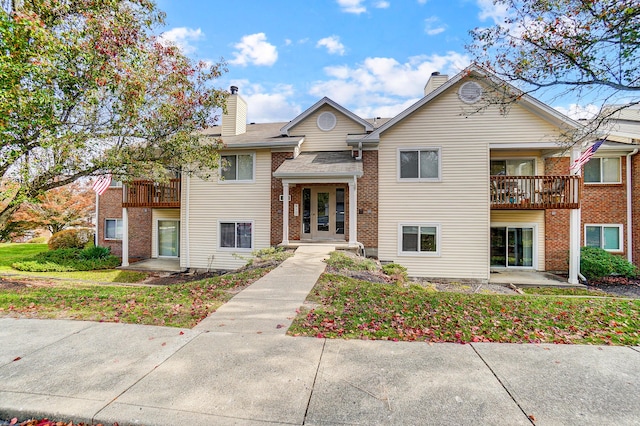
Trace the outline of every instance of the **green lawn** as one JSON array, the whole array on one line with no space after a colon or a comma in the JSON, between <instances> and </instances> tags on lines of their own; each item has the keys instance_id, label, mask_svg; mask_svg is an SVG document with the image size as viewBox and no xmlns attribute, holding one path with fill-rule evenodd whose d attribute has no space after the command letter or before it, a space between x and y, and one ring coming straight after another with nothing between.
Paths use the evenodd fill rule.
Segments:
<instances>
[{"instance_id":1,"label":"green lawn","mask_svg":"<svg viewBox=\"0 0 640 426\"><path fill-rule=\"evenodd\" d=\"M415 285L408 288L361 281L334 274L323 274L309 297L309 301L318 304L318 307L298 314L288 334L335 338L374 339L440 342L459 342L570 343L591 344L640 345L640 300L625 300L610 298L574 298L547 296L513 296L447 293L436 293Z\"/></svg>"},{"instance_id":2,"label":"green lawn","mask_svg":"<svg viewBox=\"0 0 640 426\"><path fill-rule=\"evenodd\" d=\"M54 284L36 281L29 287L23 286L0 289L0 315L39 318L64 318L84 320L146 324L181 327L192 327L232 297L235 289L250 284L267 273L270 269L262 268L179 285L154 287L94 285L58 282Z\"/></svg>"},{"instance_id":3,"label":"green lawn","mask_svg":"<svg viewBox=\"0 0 640 426\"><path fill-rule=\"evenodd\" d=\"M38 253L49 250L47 244L12 243L4 244L0 244L0 273L7 273L19 275L46 278L72 279L99 282L109 282L128 283L141 281L148 276L146 273L130 271L124 271L112 269L89 271L61 272L29 272L16 270L10 266L14 263L29 258Z\"/></svg>"}]
</instances>

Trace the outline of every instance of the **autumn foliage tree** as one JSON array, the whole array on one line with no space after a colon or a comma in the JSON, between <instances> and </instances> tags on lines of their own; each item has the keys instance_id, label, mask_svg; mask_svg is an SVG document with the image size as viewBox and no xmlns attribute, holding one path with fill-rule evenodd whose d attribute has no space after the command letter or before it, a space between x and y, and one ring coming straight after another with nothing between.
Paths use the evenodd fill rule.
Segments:
<instances>
[{"instance_id":1,"label":"autumn foliage tree","mask_svg":"<svg viewBox=\"0 0 640 426\"><path fill-rule=\"evenodd\" d=\"M507 98L495 99L497 103L509 102L526 93L549 89L564 95L569 94L578 102L593 102L603 109L590 124L589 131L602 130L608 117L616 114L619 110L640 103L640 3L636 0L494 0L495 9L504 11L504 19L487 28L477 28L471 32L473 41L468 47L478 64L510 82L517 82L524 92L503 93Z\"/></svg>"},{"instance_id":2,"label":"autumn foliage tree","mask_svg":"<svg viewBox=\"0 0 640 426\"><path fill-rule=\"evenodd\" d=\"M112 173L121 181L138 177L153 178L164 176L167 169L205 175L218 165L217 141L203 141L199 131L214 124L216 111L225 103L226 93L213 87L213 82L224 70L224 64L196 63L183 55L177 47L160 43L156 35L164 17L151 0L16 0L0 11L0 150L0 179L18 184L5 189L0 214L0 231L23 202L36 202L44 192L66 185L83 177Z\"/></svg>"}]
</instances>

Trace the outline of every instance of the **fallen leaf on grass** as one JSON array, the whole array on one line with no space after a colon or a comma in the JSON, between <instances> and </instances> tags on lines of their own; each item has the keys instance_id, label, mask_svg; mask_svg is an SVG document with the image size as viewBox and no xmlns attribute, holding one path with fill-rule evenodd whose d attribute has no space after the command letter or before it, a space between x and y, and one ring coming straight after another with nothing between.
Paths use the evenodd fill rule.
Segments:
<instances>
[{"instance_id":1,"label":"fallen leaf on grass","mask_svg":"<svg viewBox=\"0 0 640 426\"><path fill-rule=\"evenodd\" d=\"M21 360L21 357L15 357L17 358L13 359L14 362L17 361Z\"/></svg>"}]
</instances>

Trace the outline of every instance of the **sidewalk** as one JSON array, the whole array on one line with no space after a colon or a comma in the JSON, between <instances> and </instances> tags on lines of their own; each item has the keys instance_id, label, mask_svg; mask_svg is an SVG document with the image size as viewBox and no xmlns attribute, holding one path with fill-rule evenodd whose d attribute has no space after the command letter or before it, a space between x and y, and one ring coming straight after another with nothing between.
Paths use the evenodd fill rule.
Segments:
<instances>
[{"instance_id":1,"label":"sidewalk","mask_svg":"<svg viewBox=\"0 0 640 426\"><path fill-rule=\"evenodd\" d=\"M633 425L640 419L640 348L559 345L471 344L430 344L414 342L351 341L288 337L285 332L302 301L323 269L322 259L329 251L321 250L302 248L281 266L246 289L192 330L138 325L52 320L0 319L0 419L38 417L110 424L176 425L359 424L466 424L517 425L522 424Z\"/></svg>"}]
</instances>

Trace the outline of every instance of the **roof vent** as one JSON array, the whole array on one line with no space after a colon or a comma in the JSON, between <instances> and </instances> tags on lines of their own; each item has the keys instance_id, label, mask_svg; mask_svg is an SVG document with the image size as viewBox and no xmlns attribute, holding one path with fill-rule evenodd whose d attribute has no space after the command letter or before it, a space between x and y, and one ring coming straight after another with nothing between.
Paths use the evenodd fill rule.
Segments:
<instances>
[{"instance_id":1,"label":"roof vent","mask_svg":"<svg viewBox=\"0 0 640 426\"><path fill-rule=\"evenodd\" d=\"M231 94L234 95L238 93L238 87L236 86L231 86L230 89Z\"/></svg>"},{"instance_id":2,"label":"roof vent","mask_svg":"<svg viewBox=\"0 0 640 426\"><path fill-rule=\"evenodd\" d=\"M318 117L317 122L318 128L324 131L329 131L333 129L336 125L337 121L336 116L332 112L326 111L321 113Z\"/></svg>"},{"instance_id":3,"label":"roof vent","mask_svg":"<svg viewBox=\"0 0 640 426\"><path fill-rule=\"evenodd\" d=\"M476 82L465 82L460 88L458 94L460 99L464 102L468 104L472 104L477 102L481 99L483 92L481 85Z\"/></svg>"}]
</instances>

